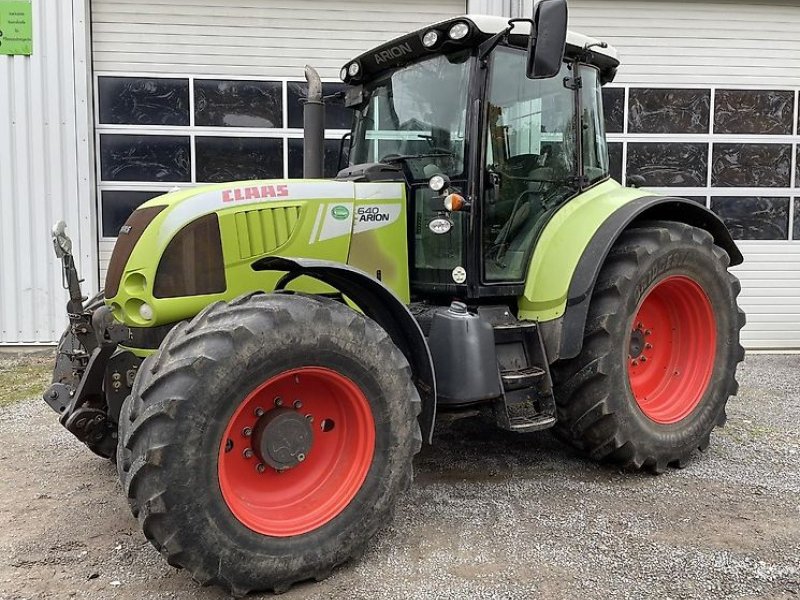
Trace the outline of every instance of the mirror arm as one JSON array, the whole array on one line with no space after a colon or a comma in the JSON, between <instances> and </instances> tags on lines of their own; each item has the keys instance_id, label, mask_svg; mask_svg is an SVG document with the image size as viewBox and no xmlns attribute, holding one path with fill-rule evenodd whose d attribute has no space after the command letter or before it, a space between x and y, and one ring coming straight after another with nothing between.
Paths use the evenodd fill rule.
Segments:
<instances>
[{"instance_id":1,"label":"mirror arm","mask_svg":"<svg viewBox=\"0 0 800 600\"><path fill-rule=\"evenodd\" d=\"M488 56L495 47L508 36L513 29L515 23L524 22L531 24L531 32L533 32L533 20L526 18L513 18L508 20L508 26L504 29L482 43L479 47L478 58L482 66L486 67L486 60Z\"/></svg>"}]
</instances>

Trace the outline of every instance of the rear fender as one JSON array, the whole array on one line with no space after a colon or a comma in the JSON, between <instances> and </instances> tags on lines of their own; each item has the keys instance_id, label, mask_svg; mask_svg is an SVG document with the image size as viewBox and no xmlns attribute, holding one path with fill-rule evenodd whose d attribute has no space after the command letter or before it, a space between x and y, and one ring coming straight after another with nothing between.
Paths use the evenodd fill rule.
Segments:
<instances>
[{"instance_id":1,"label":"rear fender","mask_svg":"<svg viewBox=\"0 0 800 600\"><path fill-rule=\"evenodd\" d=\"M650 220L669 220L683 223L706 230L713 235L715 243L728 253L732 266L743 263L743 257L724 223L712 211L697 203L683 198L662 196L643 196L621 206L608 217L595 232L583 252L573 273L569 288L566 310L559 326L549 328L550 356L551 360L573 358L582 349L584 329L593 290L599 273L611 248L623 231L638 222Z\"/></svg>"},{"instance_id":2,"label":"rear fender","mask_svg":"<svg viewBox=\"0 0 800 600\"><path fill-rule=\"evenodd\" d=\"M285 271L286 273L277 283L275 290L284 289L293 280L302 276L311 277L336 289L357 305L362 312L382 326L405 356L411 367L414 380L422 401L422 412L419 418L423 435L428 442L432 442L436 408L436 391L433 362L426 340L418 324L404 303L384 284L359 269L340 263L314 259L276 257L271 256L260 259L251 265L254 271Z\"/></svg>"}]
</instances>

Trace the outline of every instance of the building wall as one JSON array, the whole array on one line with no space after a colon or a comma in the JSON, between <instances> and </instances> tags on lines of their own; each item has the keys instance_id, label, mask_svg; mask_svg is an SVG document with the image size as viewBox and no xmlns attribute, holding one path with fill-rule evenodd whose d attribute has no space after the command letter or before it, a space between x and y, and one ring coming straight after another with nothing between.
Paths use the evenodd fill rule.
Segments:
<instances>
[{"instance_id":1,"label":"building wall","mask_svg":"<svg viewBox=\"0 0 800 600\"><path fill-rule=\"evenodd\" d=\"M294 175L292 160L301 131L287 110L306 58L320 68L331 90L340 64L356 52L420 24L463 11L463 2L417 0L392 6L370 0L340 2L232 1L175 0L167 4L149 0L93 0L94 62L99 74L93 78L90 58L88 0L33 0L35 36L33 57L0 57L0 304L0 344L35 344L56 341L65 321L59 271L49 243L49 226L60 218L67 220L87 292L97 289L114 237L105 235L103 194L131 193L119 203L133 206L145 196L197 181L196 137L278 138L283 146L279 176ZM624 63L606 94L614 175L623 182L633 173L643 175L653 190L692 197L718 211L738 236L747 262L736 270L743 282L742 303L749 315L743 339L749 348L800 348L800 167L798 125L800 74L800 8L794 0L711 0L700 2L669 0L570 0L570 27L614 43ZM139 134L188 137L189 181L114 181L103 175L102 153L93 149L103 136ZM100 79L121 76L185 81L188 124L114 123L91 107L102 95ZM281 121L268 127L203 127L194 122L196 80L278 82ZM530 17L532 0L468 0L468 12ZM332 147L342 131L337 127L330 131Z\"/></svg>"},{"instance_id":2,"label":"building wall","mask_svg":"<svg viewBox=\"0 0 800 600\"><path fill-rule=\"evenodd\" d=\"M66 322L64 308L67 296L61 287L58 267L48 232L55 221L63 219L69 224L68 233L73 237L76 260L90 290L97 288L95 226L93 217L90 116L88 84L87 6L85 0L33 0L33 56L0 56L0 344L30 344L51 343L58 338Z\"/></svg>"}]
</instances>

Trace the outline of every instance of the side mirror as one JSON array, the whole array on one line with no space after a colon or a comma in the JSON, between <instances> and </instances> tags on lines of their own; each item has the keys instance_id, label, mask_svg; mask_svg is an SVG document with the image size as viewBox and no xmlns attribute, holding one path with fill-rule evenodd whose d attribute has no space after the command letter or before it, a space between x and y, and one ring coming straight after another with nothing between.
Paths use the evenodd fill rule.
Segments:
<instances>
[{"instance_id":1,"label":"side mirror","mask_svg":"<svg viewBox=\"0 0 800 600\"><path fill-rule=\"evenodd\" d=\"M566 0L540 0L534 7L533 23L528 45L526 76L531 79L542 79L554 77L560 70L564 55L567 30L567 7Z\"/></svg>"}]
</instances>

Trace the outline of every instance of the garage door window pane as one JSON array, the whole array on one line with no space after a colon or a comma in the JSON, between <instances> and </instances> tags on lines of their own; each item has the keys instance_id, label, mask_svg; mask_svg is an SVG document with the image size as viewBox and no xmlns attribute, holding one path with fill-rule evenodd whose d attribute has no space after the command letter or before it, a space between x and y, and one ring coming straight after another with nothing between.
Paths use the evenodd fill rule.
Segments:
<instances>
[{"instance_id":1,"label":"garage door window pane","mask_svg":"<svg viewBox=\"0 0 800 600\"><path fill-rule=\"evenodd\" d=\"M744 240L788 240L789 197L711 197L711 209L719 215L728 227L735 239Z\"/></svg>"},{"instance_id":2,"label":"garage door window pane","mask_svg":"<svg viewBox=\"0 0 800 600\"><path fill-rule=\"evenodd\" d=\"M623 146L622 142L608 142L609 170L610 176L618 182L622 183L622 154Z\"/></svg>"},{"instance_id":3,"label":"garage door window pane","mask_svg":"<svg viewBox=\"0 0 800 600\"><path fill-rule=\"evenodd\" d=\"M188 136L134 135L117 135L105 134L100 136L101 174L102 181L129 181L190 182L190 145Z\"/></svg>"},{"instance_id":4,"label":"garage door window pane","mask_svg":"<svg viewBox=\"0 0 800 600\"><path fill-rule=\"evenodd\" d=\"M705 187L707 178L708 152L708 145L704 143L637 143L629 142L628 146L627 161L627 176L640 175L644 177L646 186L656 186Z\"/></svg>"},{"instance_id":5,"label":"garage door window pane","mask_svg":"<svg viewBox=\"0 0 800 600\"><path fill-rule=\"evenodd\" d=\"M800 240L800 197L794 197L794 207L793 230L793 240Z\"/></svg>"},{"instance_id":6,"label":"garage door window pane","mask_svg":"<svg viewBox=\"0 0 800 600\"><path fill-rule=\"evenodd\" d=\"M678 89L653 89L631 88L629 94L629 118L628 129L629 133L707 133L709 129L709 116L710 90Z\"/></svg>"},{"instance_id":7,"label":"garage door window pane","mask_svg":"<svg viewBox=\"0 0 800 600\"><path fill-rule=\"evenodd\" d=\"M718 89L715 93L715 111L714 132L721 134L776 134L791 135L794 106L794 91L746 90L726 90Z\"/></svg>"},{"instance_id":8,"label":"garage door window pane","mask_svg":"<svg viewBox=\"0 0 800 600\"><path fill-rule=\"evenodd\" d=\"M283 178L283 144L281 139L208 137L196 137L196 181L210 183L254 179Z\"/></svg>"},{"instance_id":9,"label":"garage door window pane","mask_svg":"<svg viewBox=\"0 0 800 600\"><path fill-rule=\"evenodd\" d=\"M624 100L625 92L624 88L611 88L605 87L602 92L603 96L603 103L606 133L622 133L624 124Z\"/></svg>"},{"instance_id":10,"label":"garage door window pane","mask_svg":"<svg viewBox=\"0 0 800 600\"><path fill-rule=\"evenodd\" d=\"M101 194L102 216L102 237L116 237L120 229L133 211L146 201L165 193L161 191L131 191L103 190Z\"/></svg>"},{"instance_id":11,"label":"garage door window pane","mask_svg":"<svg viewBox=\"0 0 800 600\"><path fill-rule=\"evenodd\" d=\"M183 126L189 125L189 88L188 79L114 77L100 77L98 81L99 119L101 124L154 125Z\"/></svg>"},{"instance_id":12,"label":"garage door window pane","mask_svg":"<svg viewBox=\"0 0 800 600\"><path fill-rule=\"evenodd\" d=\"M288 139L289 148L288 159L288 178L303 178L303 139ZM324 155L324 176L332 178L337 174L340 169L337 165L337 161L339 154L340 140L325 140ZM341 162L341 168L345 168L348 163L349 140L345 140Z\"/></svg>"},{"instance_id":13,"label":"garage door window pane","mask_svg":"<svg viewBox=\"0 0 800 600\"><path fill-rule=\"evenodd\" d=\"M195 80L195 124L199 126L277 128L282 128L282 84L278 82L220 80Z\"/></svg>"},{"instance_id":14,"label":"garage door window pane","mask_svg":"<svg viewBox=\"0 0 800 600\"><path fill-rule=\"evenodd\" d=\"M791 168L791 144L722 144L713 145L712 185L723 187L789 187Z\"/></svg>"},{"instance_id":15,"label":"garage door window pane","mask_svg":"<svg viewBox=\"0 0 800 600\"><path fill-rule=\"evenodd\" d=\"M291 82L287 82L287 100L288 128L303 128L303 105L302 101L307 95L307 84L303 82ZM353 117L353 110L344 106L343 98L328 98L326 102L325 123L327 129L350 129ZM346 87L344 83L323 83L323 96L329 96L344 91Z\"/></svg>"}]
</instances>

